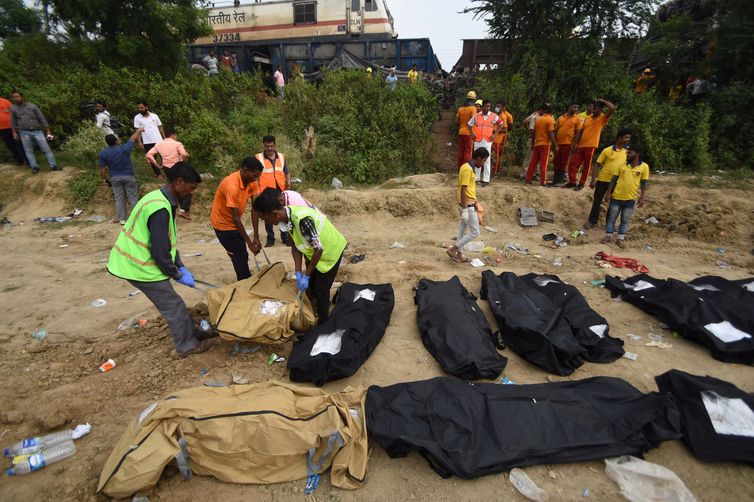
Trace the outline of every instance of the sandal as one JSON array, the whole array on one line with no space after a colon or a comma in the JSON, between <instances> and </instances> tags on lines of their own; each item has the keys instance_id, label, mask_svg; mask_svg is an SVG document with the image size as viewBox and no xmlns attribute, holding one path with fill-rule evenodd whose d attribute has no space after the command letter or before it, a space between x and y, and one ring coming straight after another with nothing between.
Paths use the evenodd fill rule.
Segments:
<instances>
[{"instance_id":1,"label":"sandal","mask_svg":"<svg viewBox=\"0 0 754 502\"><path fill-rule=\"evenodd\" d=\"M458 251L456 255L459 262L464 263L469 261L468 258L459 251Z\"/></svg>"},{"instance_id":2,"label":"sandal","mask_svg":"<svg viewBox=\"0 0 754 502\"><path fill-rule=\"evenodd\" d=\"M455 254L451 248L448 248L446 252L446 253L450 258L452 260L457 263L461 262L460 261L456 253Z\"/></svg>"},{"instance_id":3,"label":"sandal","mask_svg":"<svg viewBox=\"0 0 754 502\"><path fill-rule=\"evenodd\" d=\"M603 237L600 241L600 243L605 244L609 244L611 241L611 237L607 236L605 237Z\"/></svg>"},{"instance_id":4,"label":"sandal","mask_svg":"<svg viewBox=\"0 0 754 502\"><path fill-rule=\"evenodd\" d=\"M617 246L622 249L625 249L626 247L626 246L623 239L618 239L616 242Z\"/></svg>"}]
</instances>

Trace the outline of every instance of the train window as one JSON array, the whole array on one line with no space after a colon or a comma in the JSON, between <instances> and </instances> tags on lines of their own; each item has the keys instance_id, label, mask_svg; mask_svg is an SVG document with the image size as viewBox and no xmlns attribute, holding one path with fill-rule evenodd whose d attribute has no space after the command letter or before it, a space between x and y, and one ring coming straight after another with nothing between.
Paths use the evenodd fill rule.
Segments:
<instances>
[{"instance_id":1,"label":"train window","mask_svg":"<svg viewBox=\"0 0 754 502\"><path fill-rule=\"evenodd\" d=\"M365 5L364 10L367 11L371 12L373 11L377 11L377 0L365 0Z\"/></svg>"},{"instance_id":2,"label":"train window","mask_svg":"<svg viewBox=\"0 0 754 502\"><path fill-rule=\"evenodd\" d=\"M293 5L294 13L294 24L309 24L317 22L316 11L317 2L303 2L301 3L297 3Z\"/></svg>"},{"instance_id":3,"label":"train window","mask_svg":"<svg viewBox=\"0 0 754 502\"><path fill-rule=\"evenodd\" d=\"M351 3L351 10L355 12L360 10L361 6L360 5L360 0L352 0Z\"/></svg>"}]
</instances>

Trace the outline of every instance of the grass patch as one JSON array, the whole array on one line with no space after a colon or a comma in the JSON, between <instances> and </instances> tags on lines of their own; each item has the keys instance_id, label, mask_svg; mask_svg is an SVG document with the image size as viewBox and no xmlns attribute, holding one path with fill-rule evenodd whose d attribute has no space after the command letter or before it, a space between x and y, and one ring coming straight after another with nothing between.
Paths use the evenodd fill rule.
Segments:
<instances>
[{"instance_id":1,"label":"grass patch","mask_svg":"<svg viewBox=\"0 0 754 502\"><path fill-rule=\"evenodd\" d=\"M21 288L21 286L12 284L10 285L4 286L0 291L0 292L4 293L11 292L17 290Z\"/></svg>"}]
</instances>

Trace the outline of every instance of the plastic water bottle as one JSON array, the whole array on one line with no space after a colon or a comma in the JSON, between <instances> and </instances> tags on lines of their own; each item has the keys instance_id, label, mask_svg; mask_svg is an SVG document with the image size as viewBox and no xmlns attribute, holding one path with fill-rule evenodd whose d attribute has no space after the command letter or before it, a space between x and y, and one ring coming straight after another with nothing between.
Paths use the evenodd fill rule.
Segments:
<instances>
[{"instance_id":1,"label":"plastic water bottle","mask_svg":"<svg viewBox=\"0 0 754 502\"><path fill-rule=\"evenodd\" d=\"M58 444L77 439L87 434L92 430L90 424L83 424L78 426L73 430L69 429L60 431L43 436L24 439L9 448L5 448L4 453L5 457L13 457L32 454Z\"/></svg>"},{"instance_id":2,"label":"plastic water bottle","mask_svg":"<svg viewBox=\"0 0 754 502\"><path fill-rule=\"evenodd\" d=\"M76 447L72 440L54 445L39 452L27 456L25 455L18 461L14 457L14 466L6 471L9 476L28 474L41 469L48 465L52 464L71 456L76 453Z\"/></svg>"},{"instance_id":3,"label":"plastic water bottle","mask_svg":"<svg viewBox=\"0 0 754 502\"><path fill-rule=\"evenodd\" d=\"M515 468L510 471L509 476L510 481L517 490L528 499L538 502L548 502L548 495L546 491L538 487L528 476L524 471L518 468Z\"/></svg>"}]
</instances>

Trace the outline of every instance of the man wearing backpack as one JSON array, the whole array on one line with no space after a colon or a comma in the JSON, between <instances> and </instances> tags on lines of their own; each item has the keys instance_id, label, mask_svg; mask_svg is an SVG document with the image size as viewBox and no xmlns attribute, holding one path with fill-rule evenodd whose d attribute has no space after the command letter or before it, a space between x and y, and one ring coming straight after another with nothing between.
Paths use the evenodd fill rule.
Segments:
<instances>
[{"instance_id":1,"label":"man wearing backpack","mask_svg":"<svg viewBox=\"0 0 754 502\"><path fill-rule=\"evenodd\" d=\"M95 101L95 106L96 118L95 116L96 127L102 131L105 136L112 135L115 133L111 126L111 118L110 114L107 110L107 103L101 100Z\"/></svg>"}]
</instances>

